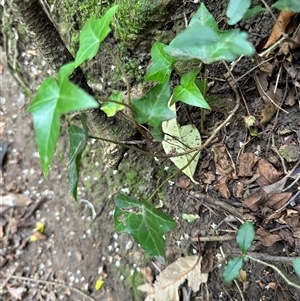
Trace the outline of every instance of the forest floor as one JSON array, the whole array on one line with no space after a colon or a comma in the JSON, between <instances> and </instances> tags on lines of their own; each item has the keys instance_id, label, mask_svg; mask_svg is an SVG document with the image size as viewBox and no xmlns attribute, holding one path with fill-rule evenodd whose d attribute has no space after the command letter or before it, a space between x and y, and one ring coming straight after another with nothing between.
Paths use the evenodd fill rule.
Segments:
<instances>
[{"instance_id":1,"label":"forest floor","mask_svg":"<svg viewBox=\"0 0 300 301\"><path fill-rule=\"evenodd\" d=\"M128 151L117 169L113 170L106 166L99 141L90 140L82 160L82 170L78 189L79 201L75 202L69 192L68 175L68 119L62 119L62 132L48 179L43 178L36 145L31 115L25 111L30 99L25 97L7 68L5 53L0 49L0 194L5 202L17 202L8 206L0 203L0 292L2 300L117 300L144 300L145 295L136 288L151 278L158 264L141 249L129 235L115 232L113 217L115 196L120 192L140 197L148 195L163 180L175 170L170 161L157 161L147 156ZM189 293L189 287L187 283L180 287L180 300L300 300L300 292L290 286L271 268L252 261L246 262L243 267L245 276L233 283L225 283L221 276L225 261L236 255L238 250L234 235L243 221L250 220L255 224L256 238L250 250L253 257L263 259L276 266L295 283L300 283L291 264L292 256L300 256L300 196L294 197L299 189L298 166L282 185L281 179L296 166L300 156L299 85L299 71L292 80L288 81L288 67L285 67L279 82L279 96L285 100L281 105L285 111L275 109L275 116L266 116L266 108L271 105L262 100L257 84L251 75L242 80L241 91L246 100L247 106L242 103L233 119L216 135L215 139L201 154L201 159L194 178L200 184L195 184L181 174L177 176L164 187L159 196L163 202L162 209L178 222L178 227L166 235L166 266L181 257L198 254L199 250L197 239L200 239L201 251L209 260L208 279L198 292ZM230 102L236 103L236 96L225 81L220 81L211 89L220 99L211 112L206 112L206 129L213 131L218 123L225 120ZM34 71L30 63L30 56L37 53L34 48L26 53L28 61L24 68L32 71L35 87L43 80L42 74L51 73L42 62ZM198 127L199 111L185 106L178 108L181 112L181 123L195 122ZM251 136L243 123L248 111L261 122L256 127L258 137ZM245 65L234 70L236 77L242 76L252 63L247 59ZM227 68L220 64L210 71L216 77L221 77ZM198 217L190 223L181 217L184 213ZM103 287L97 291L94 286L99 278L104 281ZM269 88L276 83L276 76L272 76L267 84ZM40 222L46 227L39 235L36 230ZM31 241L32 235L36 235L36 242ZM297 66L295 61L288 66ZM265 80L260 76L259 83Z\"/></svg>"}]
</instances>

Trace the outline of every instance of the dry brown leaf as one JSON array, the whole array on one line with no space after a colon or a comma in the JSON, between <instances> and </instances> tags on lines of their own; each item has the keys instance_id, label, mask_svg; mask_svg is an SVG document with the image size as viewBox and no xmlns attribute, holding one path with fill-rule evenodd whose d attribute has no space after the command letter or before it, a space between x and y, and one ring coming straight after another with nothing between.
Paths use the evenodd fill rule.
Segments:
<instances>
[{"instance_id":1,"label":"dry brown leaf","mask_svg":"<svg viewBox=\"0 0 300 301\"><path fill-rule=\"evenodd\" d=\"M154 280L152 270L149 266L145 267L142 267L140 271L141 271L142 275L144 276L148 283L152 284L153 282L153 278Z\"/></svg>"},{"instance_id":2,"label":"dry brown leaf","mask_svg":"<svg viewBox=\"0 0 300 301\"><path fill-rule=\"evenodd\" d=\"M297 241L297 238L296 240L294 236L293 238L293 233L288 229L281 229L279 232L280 237L281 235L282 240L283 240L288 243L288 245L292 247L293 248L294 248Z\"/></svg>"},{"instance_id":3,"label":"dry brown leaf","mask_svg":"<svg viewBox=\"0 0 300 301\"><path fill-rule=\"evenodd\" d=\"M239 161L239 167L238 176L241 177L251 177L253 174L252 169L256 163L258 159L253 153L248 152L241 154Z\"/></svg>"},{"instance_id":4,"label":"dry brown leaf","mask_svg":"<svg viewBox=\"0 0 300 301\"><path fill-rule=\"evenodd\" d=\"M7 283L6 287L11 296L17 300L22 300L22 298L24 294L27 290L25 287L16 287L18 288L8 285Z\"/></svg>"},{"instance_id":5,"label":"dry brown leaf","mask_svg":"<svg viewBox=\"0 0 300 301\"><path fill-rule=\"evenodd\" d=\"M218 180L215 185L216 192L217 191L219 191L220 195L228 200L231 194L227 186L227 178L228 177L224 176Z\"/></svg>"},{"instance_id":6,"label":"dry brown leaf","mask_svg":"<svg viewBox=\"0 0 300 301\"><path fill-rule=\"evenodd\" d=\"M264 47L265 50L279 40L282 34L286 29L291 20L296 13L295 12L287 11L281 11L273 28L271 34Z\"/></svg>"},{"instance_id":7,"label":"dry brown leaf","mask_svg":"<svg viewBox=\"0 0 300 301\"><path fill-rule=\"evenodd\" d=\"M21 194L18 194L10 193L2 197L0 194L0 205L4 206L15 207L25 207L31 204L32 202L33 201L29 198Z\"/></svg>"},{"instance_id":8,"label":"dry brown leaf","mask_svg":"<svg viewBox=\"0 0 300 301\"><path fill-rule=\"evenodd\" d=\"M199 259L198 256L190 256L188 257L182 257L180 258L170 265L158 275L156 280L153 285L153 286L148 283L139 286L138 289L142 291L147 293L146 301L167 301L165 300L179 301L179 297L178 290L179 286L186 280L188 281L188 285L192 288L194 292L198 291L201 283L206 283L208 278L208 273L201 273L201 264L202 258Z\"/></svg>"},{"instance_id":9,"label":"dry brown leaf","mask_svg":"<svg viewBox=\"0 0 300 301\"><path fill-rule=\"evenodd\" d=\"M240 199L243 198L244 190L244 186L242 182L236 182L234 185L233 190L233 194L236 198Z\"/></svg>"},{"instance_id":10,"label":"dry brown leaf","mask_svg":"<svg viewBox=\"0 0 300 301\"><path fill-rule=\"evenodd\" d=\"M274 195L280 193L284 187L286 182L288 178L286 175L285 177L275 183L260 188L252 195L248 197L244 200L244 204L250 209L255 212L259 207L259 206L263 204Z\"/></svg>"},{"instance_id":11,"label":"dry brown leaf","mask_svg":"<svg viewBox=\"0 0 300 301\"><path fill-rule=\"evenodd\" d=\"M2 74L4 69L4 67L1 63L0 65L0 74Z\"/></svg>"},{"instance_id":12,"label":"dry brown leaf","mask_svg":"<svg viewBox=\"0 0 300 301\"><path fill-rule=\"evenodd\" d=\"M268 231L262 228L258 228L256 232L256 234L259 240L263 246L272 246L275 242L280 241L282 240L281 236L278 234L271 233Z\"/></svg>"},{"instance_id":13,"label":"dry brown leaf","mask_svg":"<svg viewBox=\"0 0 300 301\"><path fill-rule=\"evenodd\" d=\"M258 170L260 177L256 180L257 182L261 187L272 184L278 181L279 180L279 176L277 171L273 166L271 163L264 159L260 159L258 162Z\"/></svg>"},{"instance_id":14,"label":"dry brown leaf","mask_svg":"<svg viewBox=\"0 0 300 301\"><path fill-rule=\"evenodd\" d=\"M293 193L286 192L284 193L282 193L276 194L271 197L267 200L265 204L274 209L275 210L279 209L284 205L287 203L290 198L292 194Z\"/></svg>"}]
</instances>

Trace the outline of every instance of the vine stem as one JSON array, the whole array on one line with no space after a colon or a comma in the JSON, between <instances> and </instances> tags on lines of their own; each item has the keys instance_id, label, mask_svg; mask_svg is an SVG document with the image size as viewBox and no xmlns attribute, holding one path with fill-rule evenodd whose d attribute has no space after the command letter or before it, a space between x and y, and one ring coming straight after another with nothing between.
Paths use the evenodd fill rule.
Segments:
<instances>
[{"instance_id":1,"label":"vine stem","mask_svg":"<svg viewBox=\"0 0 300 301\"><path fill-rule=\"evenodd\" d=\"M280 269L273 265L261 260L248 255L247 256L248 258L259 263L272 268L274 270L283 278L285 282L291 286L296 287L294 288L300 289L300 285L298 285L287 278L287 277Z\"/></svg>"}]
</instances>

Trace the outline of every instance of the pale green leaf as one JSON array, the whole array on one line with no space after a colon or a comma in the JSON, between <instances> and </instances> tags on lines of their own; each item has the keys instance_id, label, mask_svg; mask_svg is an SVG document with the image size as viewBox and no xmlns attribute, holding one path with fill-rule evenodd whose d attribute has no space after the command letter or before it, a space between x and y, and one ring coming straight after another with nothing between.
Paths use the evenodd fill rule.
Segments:
<instances>
[{"instance_id":1,"label":"pale green leaf","mask_svg":"<svg viewBox=\"0 0 300 301\"><path fill-rule=\"evenodd\" d=\"M194 221L198 219L199 217L198 215L188 214L182 214L182 217L183 219L188 221L189 223Z\"/></svg>"},{"instance_id":2,"label":"pale green leaf","mask_svg":"<svg viewBox=\"0 0 300 301\"><path fill-rule=\"evenodd\" d=\"M59 69L58 76L58 81L59 85L60 85L69 78L69 77L75 69L75 62L71 62L66 64L65 64Z\"/></svg>"},{"instance_id":3,"label":"pale green leaf","mask_svg":"<svg viewBox=\"0 0 300 301\"><path fill-rule=\"evenodd\" d=\"M297 257L293 259L293 266L297 275L300 277L300 257Z\"/></svg>"},{"instance_id":4,"label":"pale green leaf","mask_svg":"<svg viewBox=\"0 0 300 301\"><path fill-rule=\"evenodd\" d=\"M276 1L272 6L280 10L289 11L300 12L300 1L298 0L278 0L280 1Z\"/></svg>"},{"instance_id":5,"label":"pale green leaf","mask_svg":"<svg viewBox=\"0 0 300 301\"><path fill-rule=\"evenodd\" d=\"M82 64L85 60L90 59L94 57L98 51L100 44L107 36L110 31L109 25L118 7L117 5L110 8L101 19L96 19L93 15L91 18L84 26L80 34L80 44L79 49L76 55L75 62L76 67Z\"/></svg>"},{"instance_id":6,"label":"pale green leaf","mask_svg":"<svg viewBox=\"0 0 300 301\"><path fill-rule=\"evenodd\" d=\"M172 68L176 60L172 57L164 52L165 44L159 42L155 42L152 46L151 53L151 55L153 63L146 75L146 80L149 81L155 81L159 83L162 83L168 80L169 80L171 74Z\"/></svg>"},{"instance_id":7,"label":"pale green leaf","mask_svg":"<svg viewBox=\"0 0 300 301\"><path fill-rule=\"evenodd\" d=\"M242 252L245 253L250 247L255 237L255 230L253 224L250 222L245 222L238 230L236 238L237 243Z\"/></svg>"},{"instance_id":8,"label":"pale green leaf","mask_svg":"<svg viewBox=\"0 0 300 301\"><path fill-rule=\"evenodd\" d=\"M163 147L167 155L174 155L182 153L191 150L191 148L195 148L201 146L201 137L199 132L195 126L191 125L179 126L176 119L172 119L163 123L162 126L164 134L164 139L162 143ZM183 171L193 182L197 183L193 178L200 155L199 150L180 156L170 157L170 160L180 169L187 165L190 161L190 163ZM171 108L175 113L175 104ZM191 162L191 158L196 154L195 158Z\"/></svg>"},{"instance_id":9,"label":"pale green leaf","mask_svg":"<svg viewBox=\"0 0 300 301\"><path fill-rule=\"evenodd\" d=\"M228 22L229 25L233 25L240 21L243 17L249 8L251 4L251 0L230 0L227 9L226 14L227 16L230 20Z\"/></svg>"},{"instance_id":10,"label":"pale green leaf","mask_svg":"<svg viewBox=\"0 0 300 301\"><path fill-rule=\"evenodd\" d=\"M118 231L125 232L133 236L133 237L150 256L160 256L165 257L165 243L163 237L163 235L177 226L177 223L169 216L156 208L146 201L140 201L125 195L121 194L116 197L115 204L114 220L115 230Z\"/></svg>"},{"instance_id":11,"label":"pale green leaf","mask_svg":"<svg viewBox=\"0 0 300 301\"><path fill-rule=\"evenodd\" d=\"M224 281L226 282L230 282L237 278L239 274L242 267L243 261L243 257L241 256L231 259L225 266L222 275Z\"/></svg>"},{"instance_id":12,"label":"pale green leaf","mask_svg":"<svg viewBox=\"0 0 300 301\"><path fill-rule=\"evenodd\" d=\"M122 103L122 93L120 92L116 93L112 93L109 97L109 99L116 101L117 102L112 102L106 102L101 108L101 110L105 112L108 117L110 117L114 116L117 112L118 111L123 110L124 106Z\"/></svg>"},{"instance_id":13,"label":"pale green leaf","mask_svg":"<svg viewBox=\"0 0 300 301\"><path fill-rule=\"evenodd\" d=\"M248 9L244 16L242 20L244 21L248 19L253 18L261 12L267 10L261 6L255 6L252 8Z\"/></svg>"},{"instance_id":14,"label":"pale green leaf","mask_svg":"<svg viewBox=\"0 0 300 301\"><path fill-rule=\"evenodd\" d=\"M134 114L135 119L137 123L143 124L147 123L152 126L156 127L160 126L163 121L169 120L176 117L175 113L169 109L168 104L170 97L170 86L169 81L162 84L157 85L150 90L143 98L139 99L132 99L131 103Z\"/></svg>"}]
</instances>

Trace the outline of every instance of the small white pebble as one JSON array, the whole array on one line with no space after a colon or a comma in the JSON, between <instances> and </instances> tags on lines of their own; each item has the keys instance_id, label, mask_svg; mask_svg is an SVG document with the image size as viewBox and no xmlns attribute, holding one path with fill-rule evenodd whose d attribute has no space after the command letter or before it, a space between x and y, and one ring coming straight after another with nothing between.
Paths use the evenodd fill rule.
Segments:
<instances>
[{"instance_id":1,"label":"small white pebble","mask_svg":"<svg viewBox=\"0 0 300 301\"><path fill-rule=\"evenodd\" d=\"M124 280L125 277L122 275L120 277L121 282L123 280Z\"/></svg>"},{"instance_id":2,"label":"small white pebble","mask_svg":"<svg viewBox=\"0 0 300 301\"><path fill-rule=\"evenodd\" d=\"M67 253L68 258L69 257L73 256L72 255L72 254L69 250Z\"/></svg>"},{"instance_id":3,"label":"small white pebble","mask_svg":"<svg viewBox=\"0 0 300 301\"><path fill-rule=\"evenodd\" d=\"M118 259L115 264L116 267L119 267L120 265L120 261Z\"/></svg>"}]
</instances>

